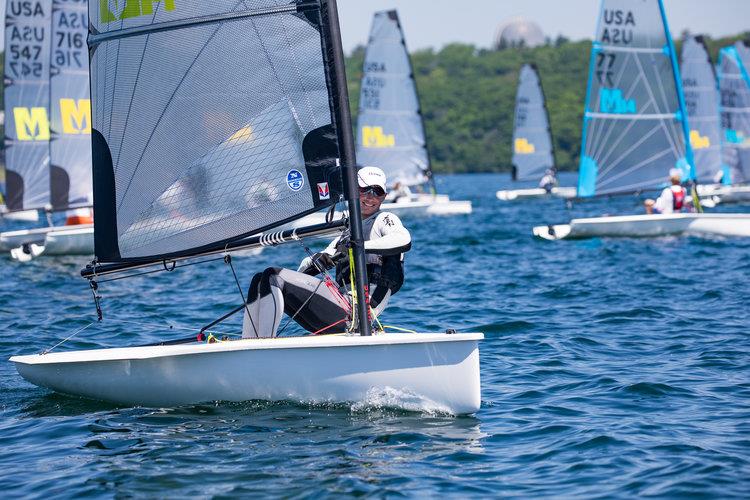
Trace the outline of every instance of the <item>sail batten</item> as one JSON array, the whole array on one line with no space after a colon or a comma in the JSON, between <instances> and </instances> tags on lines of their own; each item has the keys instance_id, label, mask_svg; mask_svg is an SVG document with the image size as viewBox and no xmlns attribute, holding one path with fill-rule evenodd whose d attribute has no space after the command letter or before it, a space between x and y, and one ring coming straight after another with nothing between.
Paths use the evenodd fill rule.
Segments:
<instances>
[{"instance_id":1,"label":"sail batten","mask_svg":"<svg viewBox=\"0 0 750 500\"><path fill-rule=\"evenodd\" d=\"M582 197L658 188L664 184L670 169L679 168L684 180L694 179L692 152L687 141L687 119L673 45L668 30L661 0L644 0L636 3L625 0L602 0L595 41L592 47L588 85L584 116L584 128L577 194Z\"/></svg>"},{"instance_id":2,"label":"sail batten","mask_svg":"<svg viewBox=\"0 0 750 500\"><path fill-rule=\"evenodd\" d=\"M520 69L514 116L513 147L512 163L514 168L514 180L539 180L547 169L554 169L554 156L548 116L544 94L536 67L530 64L526 64Z\"/></svg>"},{"instance_id":3,"label":"sail batten","mask_svg":"<svg viewBox=\"0 0 750 500\"><path fill-rule=\"evenodd\" d=\"M396 11L383 11L374 15L364 63L357 124L356 155L360 164L377 166L383 169L392 184L397 182L407 185L418 185L430 181L432 174L419 100L410 59L399 20Z\"/></svg>"},{"instance_id":4,"label":"sail batten","mask_svg":"<svg viewBox=\"0 0 750 500\"><path fill-rule=\"evenodd\" d=\"M97 258L103 262L139 261L180 256L218 249L227 243L279 226L337 202L343 189L337 127L331 108L335 91L331 86L329 35L324 21L326 0L310 1L259 0L242 3L225 0L203 3L160 2L148 15L129 15L102 10L106 3L90 2L91 31L90 42L94 128L95 241Z\"/></svg>"}]
</instances>

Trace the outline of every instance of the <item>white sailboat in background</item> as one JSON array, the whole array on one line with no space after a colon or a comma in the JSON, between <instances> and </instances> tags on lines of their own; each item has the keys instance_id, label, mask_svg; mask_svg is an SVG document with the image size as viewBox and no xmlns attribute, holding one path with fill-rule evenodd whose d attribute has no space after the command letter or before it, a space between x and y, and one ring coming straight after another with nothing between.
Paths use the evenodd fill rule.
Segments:
<instances>
[{"instance_id":1,"label":"white sailboat in background","mask_svg":"<svg viewBox=\"0 0 750 500\"><path fill-rule=\"evenodd\" d=\"M186 259L264 245L274 245L341 230L343 222L279 232L281 225L332 205L344 194L349 205L355 290L354 318L368 318L364 248L359 207L353 137L335 0L280 1L257 0L249 4L216 0L169 8L169 2L156 3L152 14L117 19L104 2L89 2L94 171L96 260L82 272L96 291L103 275L152 266L173 269ZM31 383L64 393L129 405L168 406L212 401L283 400L323 403L365 401L383 391L426 403L431 408L458 414L475 413L480 407L479 333L372 333L369 320L352 322L356 330L340 335L217 341L173 341L158 345L39 354L11 357L19 373ZM233 312L244 312L245 296ZM224 317L199 330L205 333Z\"/></svg>"},{"instance_id":2,"label":"white sailboat in background","mask_svg":"<svg viewBox=\"0 0 750 500\"><path fill-rule=\"evenodd\" d=\"M675 52L661 0L651 0L634 3L621 0L603 0L592 50L585 110L577 196L582 197L624 194L662 188L671 169L680 169L683 181L696 180L695 165L689 139L690 133ZM750 214L733 214L674 213L670 214L636 215L574 219L566 224L533 227L533 235L550 240L604 236L653 236L692 233L750 236Z\"/></svg>"},{"instance_id":3,"label":"white sailboat in background","mask_svg":"<svg viewBox=\"0 0 750 500\"><path fill-rule=\"evenodd\" d=\"M49 212L76 210L87 212L92 203L90 135L91 126L88 87L88 59L84 43L87 26L85 3L59 0L44 0L36 3L40 10L6 8L5 45L6 49L4 98L5 104L5 134L6 206L10 213L41 210ZM88 215L76 214L69 225L0 232L0 250L9 251L14 259L26 261L38 255L89 255L93 253L93 226ZM35 33L34 37L21 36L26 31Z\"/></svg>"},{"instance_id":4,"label":"white sailboat in background","mask_svg":"<svg viewBox=\"0 0 750 500\"><path fill-rule=\"evenodd\" d=\"M516 181L540 181L549 172L556 172L554 153L546 101L537 68L531 64L524 64L520 71L515 107L513 136L512 179ZM575 196L576 190L572 187L560 187L554 186L549 192L543 187L497 191L496 195L499 200L507 201L554 196L570 198Z\"/></svg>"},{"instance_id":5,"label":"white sailboat in background","mask_svg":"<svg viewBox=\"0 0 750 500\"><path fill-rule=\"evenodd\" d=\"M722 185L699 186L702 193L718 196L722 203L750 201L750 78L748 74L750 62L750 49L745 43L738 41L733 46L722 48L719 53L718 70L719 92L719 108L721 119L719 134L721 143Z\"/></svg>"},{"instance_id":6,"label":"white sailboat in background","mask_svg":"<svg viewBox=\"0 0 750 500\"><path fill-rule=\"evenodd\" d=\"M439 215L468 214L472 211L471 201L451 201L447 195L437 193L426 143L426 138L418 93L411 63L397 11L378 12L374 15L364 61L357 125L357 157L360 165L374 165L384 170L390 182L410 189L402 195L392 190L396 200L386 199L383 209L402 215L408 214ZM423 193L411 192L413 188L427 187Z\"/></svg>"},{"instance_id":7,"label":"white sailboat in background","mask_svg":"<svg viewBox=\"0 0 750 500\"><path fill-rule=\"evenodd\" d=\"M731 170L722 162L722 132L720 116L720 95L715 67L712 63L703 38L699 36L687 36L683 42L681 54L680 67L690 130L690 139L695 161L698 194L702 197L710 197L715 201L724 203L750 201L750 186L742 186L743 178L735 176L734 183Z\"/></svg>"}]
</instances>

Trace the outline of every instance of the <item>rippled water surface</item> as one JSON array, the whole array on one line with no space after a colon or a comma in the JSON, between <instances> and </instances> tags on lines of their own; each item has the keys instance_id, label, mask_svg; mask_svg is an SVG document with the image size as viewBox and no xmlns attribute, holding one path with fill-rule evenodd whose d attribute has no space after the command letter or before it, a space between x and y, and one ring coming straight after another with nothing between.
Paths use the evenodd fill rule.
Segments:
<instances>
[{"instance_id":1,"label":"rippled water surface","mask_svg":"<svg viewBox=\"0 0 750 500\"><path fill-rule=\"evenodd\" d=\"M486 339L481 345L482 409L472 418L393 408L399 398L364 401L351 406L310 407L284 403L211 404L169 409L122 408L53 394L22 381L11 363L0 361L0 487L6 496L170 497L259 494L310 497L327 494L503 496L662 497L702 496L722 498L750 496L750 279L750 240L721 238L597 239L584 241L542 242L531 238L532 225L564 222L572 216L637 211L637 198L594 201L567 209L559 199L510 204L496 201L494 191L510 184L504 175L439 177L439 188L453 197L473 200L473 215L406 221L415 243L407 259L407 282L387 313L388 323L420 330L484 331ZM105 322L88 328L59 349L119 346L190 335L180 328L204 324L234 306L238 295L226 265L217 263L102 285ZM40 259L25 266L2 260L0 288L0 357L41 351L96 319L87 283L76 276L83 259ZM234 260L242 280L268 265L294 266L304 253L297 244Z\"/></svg>"}]
</instances>

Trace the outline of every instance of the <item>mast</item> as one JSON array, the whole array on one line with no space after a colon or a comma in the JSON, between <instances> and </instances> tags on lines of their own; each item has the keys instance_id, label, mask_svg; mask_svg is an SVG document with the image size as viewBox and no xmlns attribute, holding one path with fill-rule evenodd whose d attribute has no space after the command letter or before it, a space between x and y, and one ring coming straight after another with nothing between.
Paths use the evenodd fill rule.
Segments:
<instances>
[{"instance_id":1,"label":"mast","mask_svg":"<svg viewBox=\"0 0 750 500\"><path fill-rule=\"evenodd\" d=\"M371 335L371 326L368 319L369 299L366 293L365 281L367 277L363 232L360 207L355 150L350 111L344 60L337 9L336 0L327 0L327 11L331 42L332 59L334 70L337 105L335 109L336 121L340 127L338 134L341 141L341 147L343 168L346 174L344 178L344 188L350 215L351 244L354 256L354 270L360 333L363 337Z\"/></svg>"}]
</instances>

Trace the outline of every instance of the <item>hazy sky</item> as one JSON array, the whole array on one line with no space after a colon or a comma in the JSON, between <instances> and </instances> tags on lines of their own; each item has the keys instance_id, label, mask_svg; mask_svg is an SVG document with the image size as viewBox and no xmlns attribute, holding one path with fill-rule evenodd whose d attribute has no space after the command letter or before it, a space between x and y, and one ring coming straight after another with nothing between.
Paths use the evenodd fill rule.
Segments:
<instances>
[{"instance_id":1,"label":"hazy sky","mask_svg":"<svg viewBox=\"0 0 750 500\"><path fill-rule=\"evenodd\" d=\"M537 23L546 35L555 38L559 33L574 40L593 37L600 0L338 0L344 48L348 52L359 44L366 42L372 15L376 11L397 8L410 50L432 47L438 48L448 43L458 41L485 47L491 46L498 26L510 18L521 16ZM684 29L714 37L739 33L750 29L750 0L663 0L672 36L679 36Z\"/></svg>"},{"instance_id":2,"label":"hazy sky","mask_svg":"<svg viewBox=\"0 0 750 500\"><path fill-rule=\"evenodd\" d=\"M348 52L358 45L366 42L372 15L376 11L396 8L399 12L410 50L432 47L437 48L454 41L469 43L482 47L490 47L498 26L511 18L521 16L536 22L548 36L554 38L560 33L573 40L592 37L600 0L338 0L344 48ZM734 34L750 29L750 0L664 0L671 31L677 37L685 28L694 33L705 33L715 37ZM5 1L0 0L0 18L4 17ZM0 49L4 43L0 37Z\"/></svg>"}]
</instances>

